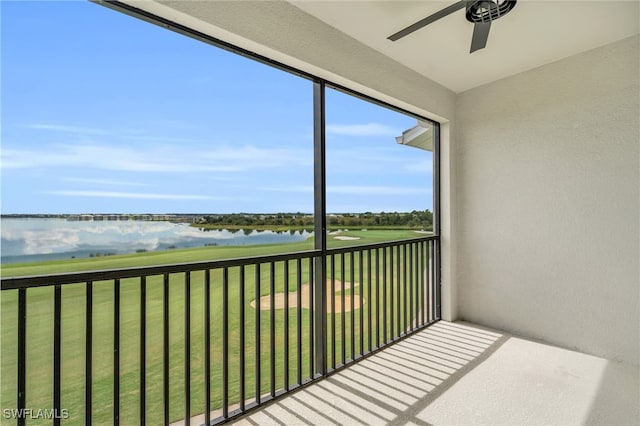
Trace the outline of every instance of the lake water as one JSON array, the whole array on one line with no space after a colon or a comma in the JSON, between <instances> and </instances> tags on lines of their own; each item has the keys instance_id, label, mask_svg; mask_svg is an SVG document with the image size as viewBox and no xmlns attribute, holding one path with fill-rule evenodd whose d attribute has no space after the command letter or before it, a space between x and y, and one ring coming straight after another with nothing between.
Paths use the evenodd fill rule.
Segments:
<instances>
[{"instance_id":1,"label":"lake water","mask_svg":"<svg viewBox=\"0 0 640 426\"><path fill-rule=\"evenodd\" d=\"M133 253L137 251L153 251L174 248L202 247L209 245L252 245L303 241L313 234L306 232L241 231L233 232L226 230L202 230L184 223L175 223L160 221L69 221L65 219L44 219L2 218L0 222L1 228L0 260L2 264L76 258L86 258L97 255Z\"/></svg>"}]
</instances>

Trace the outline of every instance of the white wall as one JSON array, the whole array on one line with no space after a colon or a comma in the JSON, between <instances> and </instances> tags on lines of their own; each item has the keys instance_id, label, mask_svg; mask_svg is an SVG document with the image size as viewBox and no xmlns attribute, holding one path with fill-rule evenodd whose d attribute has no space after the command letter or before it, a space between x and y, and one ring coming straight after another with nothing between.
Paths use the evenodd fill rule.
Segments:
<instances>
[{"instance_id":1,"label":"white wall","mask_svg":"<svg viewBox=\"0 0 640 426\"><path fill-rule=\"evenodd\" d=\"M636 36L462 93L458 97L456 106L458 245L457 273L459 300L459 318L593 354L639 364L640 219L640 177L639 38Z\"/></svg>"}]
</instances>

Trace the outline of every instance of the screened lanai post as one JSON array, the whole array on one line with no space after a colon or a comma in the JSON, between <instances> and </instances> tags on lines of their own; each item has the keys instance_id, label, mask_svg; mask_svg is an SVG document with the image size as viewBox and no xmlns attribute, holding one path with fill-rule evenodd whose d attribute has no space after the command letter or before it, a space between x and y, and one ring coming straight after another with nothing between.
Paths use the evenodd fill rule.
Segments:
<instances>
[{"instance_id":1,"label":"screened lanai post","mask_svg":"<svg viewBox=\"0 0 640 426\"><path fill-rule=\"evenodd\" d=\"M314 81L314 194L314 231L315 249L321 250L321 255L316 257L314 278L315 306L314 312L315 320L315 373L323 376L326 372L326 258L326 174L325 123L325 83L321 81Z\"/></svg>"},{"instance_id":2,"label":"screened lanai post","mask_svg":"<svg viewBox=\"0 0 640 426\"><path fill-rule=\"evenodd\" d=\"M433 139L433 159L434 181L434 198L433 203L434 207L433 220L433 232L435 236L440 236L441 226L440 203L441 203L440 184L440 123L433 123L433 130L434 134ZM436 310L435 315L437 320L441 320L441 243L440 239L434 240L435 248L434 261L435 277L434 290L436 302Z\"/></svg>"}]
</instances>

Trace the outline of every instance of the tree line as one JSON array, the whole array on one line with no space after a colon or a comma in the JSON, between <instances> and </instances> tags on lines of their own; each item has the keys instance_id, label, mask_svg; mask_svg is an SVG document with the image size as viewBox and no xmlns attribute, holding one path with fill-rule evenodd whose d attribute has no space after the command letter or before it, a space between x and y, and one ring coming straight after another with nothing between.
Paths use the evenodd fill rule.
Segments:
<instances>
[{"instance_id":1,"label":"tree line","mask_svg":"<svg viewBox=\"0 0 640 426\"><path fill-rule=\"evenodd\" d=\"M331 214L327 215L327 225L330 229L353 228L404 228L409 229L432 230L433 226L433 214L429 209L419 211L415 210L410 212L388 212L372 213L374 212ZM314 229L314 218L311 214L297 213L253 214L240 213L207 215L200 218L197 225L204 225L208 227L221 227L230 226L236 228L245 227L264 228L271 227L297 229Z\"/></svg>"}]
</instances>

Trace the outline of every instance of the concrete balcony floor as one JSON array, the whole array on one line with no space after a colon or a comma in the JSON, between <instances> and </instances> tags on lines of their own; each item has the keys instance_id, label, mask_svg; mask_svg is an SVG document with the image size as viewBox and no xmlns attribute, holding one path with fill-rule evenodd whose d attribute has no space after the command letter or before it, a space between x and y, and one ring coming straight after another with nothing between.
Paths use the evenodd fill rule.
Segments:
<instances>
[{"instance_id":1,"label":"concrete balcony floor","mask_svg":"<svg viewBox=\"0 0 640 426\"><path fill-rule=\"evenodd\" d=\"M614 362L585 354L527 340L466 323L451 323L442 321L423 331L323 380L280 399L236 421L240 425L289 425L304 424L323 425L390 424L427 425L446 424L469 425L572 425L577 424L640 425L640 393L638 367Z\"/></svg>"}]
</instances>

